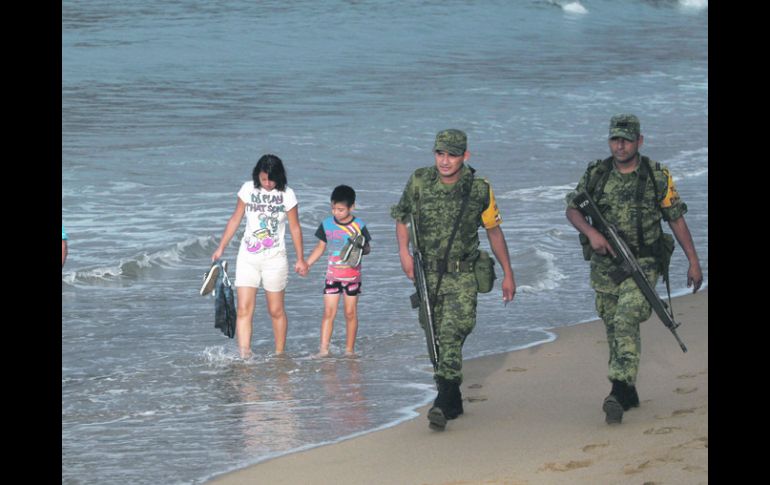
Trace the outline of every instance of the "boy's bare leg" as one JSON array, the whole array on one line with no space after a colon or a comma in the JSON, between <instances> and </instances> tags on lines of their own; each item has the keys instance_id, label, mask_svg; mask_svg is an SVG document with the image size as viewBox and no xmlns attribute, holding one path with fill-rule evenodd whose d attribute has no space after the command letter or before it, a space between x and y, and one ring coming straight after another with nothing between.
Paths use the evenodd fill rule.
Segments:
<instances>
[{"instance_id":1,"label":"boy's bare leg","mask_svg":"<svg viewBox=\"0 0 770 485\"><path fill-rule=\"evenodd\" d=\"M345 295L344 298L344 306L346 322L346 355L354 355L356 335L358 326L357 309L358 295L353 296Z\"/></svg>"},{"instance_id":2,"label":"boy's bare leg","mask_svg":"<svg viewBox=\"0 0 770 485\"><path fill-rule=\"evenodd\" d=\"M272 320L275 343L275 353L280 354L284 353L287 335L288 321L285 311L284 302L285 291L272 292L270 291L265 291L266 299L268 308L268 312Z\"/></svg>"},{"instance_id":3,"label":"boy's bare leg","mask_svg":"<svg viewBox=\"0 0 770 485\"><path fill-rule=\"evenodd\" d=\"M237 344L241 358L247 359L252 356L251 348L252 326L253 316L255 308L255 303L257 291L257 287L237 287L237 307L236 330Z\"/></svg>"},{"instance_id":4,"label":"boy's bare leg","mask_svg":"<svg viewBox=\"0 0 770 485\"><path fill-rule=\"evenodd\" d=\"M319 352L318 356L324 357L329 355L329 350L330 342L333 331L333 326L337 311L340 295L341 294L326 294L324 297L324 310L321 327L321 339Z\"/></svg>"}]
</instances>

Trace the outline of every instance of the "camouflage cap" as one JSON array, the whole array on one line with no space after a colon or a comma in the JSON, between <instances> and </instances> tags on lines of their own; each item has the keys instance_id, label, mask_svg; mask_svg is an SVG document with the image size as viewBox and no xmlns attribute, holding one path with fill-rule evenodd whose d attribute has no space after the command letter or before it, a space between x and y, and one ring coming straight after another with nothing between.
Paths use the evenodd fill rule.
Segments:
<instances>
[{"instance_id":1,"label":"camouflage cap","mask_svg":"<svg viewBox=\"0 0 770 485\"><path fill-rule=\"evenodd\" d=\"M448 129L439 132L436 137L433 151L444 151L454 156L463 155L467 148L467 136L463 131L455 129Z\"/></svg>"},{"instance_id":2,"label":"camouflage cap","mask_svg":"<svg viewBox=\"0 0 770 485\"><path fill-rule=\"evenodd\" d=\"M612 117L610 121L609 132L609 138L620 137L632 141L636 141L640 134L640 123L638 118L632 114L619 114Z\"/></svg>"}]
</instances>

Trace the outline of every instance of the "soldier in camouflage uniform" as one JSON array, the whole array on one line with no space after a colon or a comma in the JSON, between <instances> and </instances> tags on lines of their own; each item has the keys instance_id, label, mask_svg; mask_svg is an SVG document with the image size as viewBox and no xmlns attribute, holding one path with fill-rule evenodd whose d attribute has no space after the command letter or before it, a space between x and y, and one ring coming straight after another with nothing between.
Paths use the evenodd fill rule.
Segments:
<instances>
[{"instance_id":1,"label":"soldier in camouflage uniform","mask_svg":"<svg viewBox=\"0 0 770 485\"><path fill-rule=\"evenodd\" d=\"M697 254L684 215L688 208L679 196L668 168L641 155L639 149L643 143L638 117L630 114L622 114L611 117L609 135L610 158L590 163L575 190L566 196L566 217L581 233L585 256L590 258L590 283L596 294L596 309L605 324L609 348L609 378L613 387L603 404L607 424L620 423L624 411L640 405L635 385L640 361L640 323L651 317L652 308L630 275L617 282L611 275L617 267L613 261L615 253L604 235L591 226L572 200L581 191L586 190L592 197L609 223L614 224L634 254L653 287L659 275L667 276L668 262L674 246L672 237L662 232L661 219L667 221L689 261L687 284L695 293L701 286L703 277Z\"/></svg>"},{"instance_id":2,"label":"soldier in camouflage uniform","mask_svg":"<svg viewBox=\"0 0 770 485\"><path fill-rule=\"evenodd\" d=\"M462 398L459 387L462 381L462 345L476 324L477 284L471 263L479 256L479 242L478 229L481 225L486 229L491 248L504 273L502 285L503 299L506 303L513 299L516 287L505 237L500 227L501 219L490 184L486 179L474 176L475 170L464 163L469 157L466 134L459 130L450 129L437 133L434 146L435 165L418 169L412 174L398 204L391 208L391 215L396 221L396 230L402 269L410 280L414 280L413 259L409 249L408 223L410 214L415 216L421 252L425 260L426 277L430 294L435 294L440 263L445 256L448 242L462 204L463 194L470 192L470 196L451 247L447 266L433 310L435 331L438 338L438 365L434 377L437 383L438 394L428 415L431 429L443 430L447 419L453 419L462 414Z\"/></svg>"}]
</instances>

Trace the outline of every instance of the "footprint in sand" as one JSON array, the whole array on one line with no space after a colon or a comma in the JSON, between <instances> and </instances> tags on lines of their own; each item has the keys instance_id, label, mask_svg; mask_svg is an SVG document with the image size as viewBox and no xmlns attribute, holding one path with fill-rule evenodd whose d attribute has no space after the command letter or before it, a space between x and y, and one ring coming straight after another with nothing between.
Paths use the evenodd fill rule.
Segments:
<instances>
[{"instance_id":1,"label":"footprint in sand","mask_svg":"<svg viewBox=\"0 0 770 485\"><path fill-rule=\"evenodd\" d=\"M553 471L564 472L587 467L593 464L591 460L583 460L581 461L570 461L566 463L554 463L550 462L543 465L538 471Z\"/></svg>"},{"instance_id":2,"label":"footprint in sand","mask_svg":"<svg viewBox=\"0 0 770 485\"><path fill-rule=\"evenodd\" d=\"M514 367L506 369L507 372L524 372L528 370L525 368L517 367Z\"/></svg>"},{"instance_id":3,"label":"footprint in sand","mask_svg":"<svg viewBox=\"0 0 770 485\"><path fill-rule=\"evenodd\" d=\"M660 428L651 428L647 430L643 431L645 435L650 435L654 434L657 435L664 434L668 434L674 431L682 429L678 427L662 427Z\"/></svg>"},{"instance_id":4,"label":"footprint in sand","mask_svg":"<svg viewBox=\"0 0 770 485\"><path fill-rule=\"evenodd\" d=\"M655 415L655 419L667 419L671 417L675 417L693 413L700 408L695 407L693 408L689 408L676 410L672 412L670 416L663 416Z\"/></svg>"},{"instance_id":5,"label":"footprint in sand","mask_svg":"<svg viewBox=\"0 0 770 485\"><path fill-rule=\"evenodd\" d=\"M469 396L467 399L469 403L472 402L479 402L486 401L488 398L484 396Z\"/></svg>"},{"instance_id":6,"label":"footprint in sand","mask_svg":"<svg viewBox=\"0 0 770 485\"><path fill-rule=\"evenodd\" d=\"M652 462L648 460L637 465L636 466L628 464L624 466L623 470L624 474L629 475L639 473L643 471L652 465Z\"/></svg>"},{"instance_id":7,"label":"footprint in sand","mask_svg":"<svg viewBox=\"0 0 770 485\"><path fill-rule=\"evenodd\" d=\"M584 452L588 452L598 448L603 448L609 446L609 442L606 443L590 444L583 447L582 450Z\"/></svg>"},{"instance_id":8,"label":"footprint in sand","mask_svg":"<svg viewBox=\"0 0 770 485\"><path fill-rule=\"evenodd\" d=\"M697 377L697 374L691 373L687 373L689 374L682 374L677 376L678 379L688 379Z\"/></svg>"},{"instance_id":9,"label":"footprint in sand","mask_svg":"<svg viewBox=\"0 0 770 485\"><path fill-rule=\"evenodd\" d=\"M690 408L686 409L682 409L676 410L672 413L672 417L675 416L679 416L681 415L694 413L697 408Z\"/></svg>"},{"instance_id":10,"label":"footprint in sand","mask_svg":"<svg viewBox=\"0 0 770 485\"><path fill-rule=\"evenodd\" d=\"M680 394L688 394L696 391L699 389L696 387L685 388L683 387L677 387L674 392Z\"/></svg>"},{"instance_id":11,"label":"footprint in sand","mask_svg":"<svg viewBox=\"0 0 770 485\"><path fill-rule=\"evenodd\" d=\"M708 437L704 436L702 437L696 438L678 445L671 449L679 449L683 448L694 449L708 448Z\"/></svg>"},{"instance_id":12,"label":"footprint in sand","mask_svg":"<svg viewBox=\"0 0 770 485\"><path fill-rule=\"evenodd\" d=\"M478 389L484 387L480 384L472 384L467 387L470 389Z\"/></svg>"}]
</instances>

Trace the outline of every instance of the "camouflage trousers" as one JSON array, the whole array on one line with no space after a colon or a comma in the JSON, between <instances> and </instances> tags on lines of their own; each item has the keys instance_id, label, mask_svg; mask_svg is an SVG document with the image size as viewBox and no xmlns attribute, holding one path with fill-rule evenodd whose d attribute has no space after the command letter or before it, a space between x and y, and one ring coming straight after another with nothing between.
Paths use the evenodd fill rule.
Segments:
<instances>
[{"instance_id":1,"label":"camouflage trousers","mask_svg":"<svg viewBox=\"0 0 770 485\"><path fill-rule=\"evenodd\" d=\"M434 377L440 377L451 381L462 382L462 347L466 338L472 331L476 323L477 293L473 291L462 291L462 292L443 294L439 296L436 304L433 309L433 313L435 329L438 340L438 367ZM420 323L423 328L425 323L421 319Z\"/></svg>"},{"instance_id":2,"label":"camouflage trousers","mask_svg":"<svg viewBox=\"0 0 770 485\"><path fill-rule=\"evenodd\" d=\"M635 386L639 366L641 351L640 324L650 318L652 311L651 307L633 279L629 277L619 284L612 293L596 291L595 303L597 312L604 322L609 349L609 366L608 379L621 381ZM649 281L654 285L657 280L657 272L648 270L646 274Z\"/></svg>"}]
</instances>

